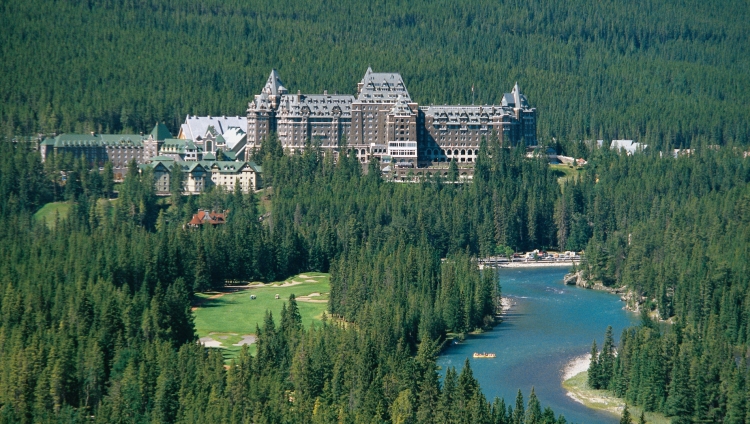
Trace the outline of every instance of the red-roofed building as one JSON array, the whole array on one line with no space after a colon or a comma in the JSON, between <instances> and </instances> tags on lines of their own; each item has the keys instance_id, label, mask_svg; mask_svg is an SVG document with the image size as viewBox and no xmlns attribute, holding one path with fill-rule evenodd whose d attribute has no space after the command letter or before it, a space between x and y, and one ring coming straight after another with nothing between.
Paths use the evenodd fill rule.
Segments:
<instances>
[{"instance_id":1,"label":"red-roofed building","mask_svg":"<svg viewBox=\"0 0 750 424\"><path fill-rule=\"evenodd\" d=\"M194 228L207 224L210 224L214 226L226 223L226 218L227 210L221 213L205 210L199 210L198 213L194 214L191 220L189 221L188 226Z\"/></svg>"}]
</instances>

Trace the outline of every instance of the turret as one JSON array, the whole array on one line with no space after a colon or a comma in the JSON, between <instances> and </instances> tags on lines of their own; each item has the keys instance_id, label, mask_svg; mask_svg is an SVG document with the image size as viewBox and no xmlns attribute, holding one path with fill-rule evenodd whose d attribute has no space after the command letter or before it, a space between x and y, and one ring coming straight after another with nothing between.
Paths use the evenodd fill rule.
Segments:
<instances>
[{"instance_id":1,"label":"turret","mask_svg":"<svg viewBox=\"0 0 750 424\"><path fill-rule=\"evenodd\" d=\"M274 68L272 70L262 91L262 94L265 94L271 102L271 108L275 109L278 105L281 95L287 94L287 89L283 85L278 73Z\"/></svg>"},{"instance_id":2,"label":"turret","mask_svg":"<svg viewBox=\"0 0 750 424\"><path fill-rule=\"evenodd\" d=\"M516 82L514 87L513 90L513 94L514 98L515 108L521 108L520 89L517 82Z\"/></svg>"}]
</instances>

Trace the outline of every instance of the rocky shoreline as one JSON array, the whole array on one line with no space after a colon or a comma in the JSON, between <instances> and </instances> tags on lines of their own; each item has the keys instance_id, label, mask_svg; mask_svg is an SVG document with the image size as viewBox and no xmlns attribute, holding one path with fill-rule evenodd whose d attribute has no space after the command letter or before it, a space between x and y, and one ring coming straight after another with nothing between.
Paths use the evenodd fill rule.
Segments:
<instances>
[{"instance_id":1,"label":"rocky shoreline","mask_svg":"<svg viewBox=\"0 0 750 424\"><path fill-rule=\"evenodd\" d=\"M640 296L625 286L615 287L609 287L605 286L599 281L590 281L585 278L583 270L578 270L573 272L569 273L564 276L563 281L566 285L575 285L582 288L605 291L614 294L619 295L621 300L627 303L623 308L624 309L638 313L645 299Z\"/></svg>"}]
</instances>

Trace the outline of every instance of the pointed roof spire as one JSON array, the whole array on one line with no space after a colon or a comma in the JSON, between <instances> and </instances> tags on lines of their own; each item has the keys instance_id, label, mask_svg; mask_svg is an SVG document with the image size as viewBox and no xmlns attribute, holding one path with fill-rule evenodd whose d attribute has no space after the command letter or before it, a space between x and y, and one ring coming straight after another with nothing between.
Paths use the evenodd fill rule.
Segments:
<instances>
[{"instance_id":1,"label":"pointed roof spire","mask_svg":"<svg viewBox=\"0 0 750 424\"><path fill-rule=\"evenodd\" d=\"M151 133L151 135L154 140L161 141L172 137L170 132L164 123L157 122L154 128Z\"/></svg>"},{"instance_id":2,"label":"pointed roof spire","mask_svg":"<svg viewBox=\"0 0 750 424\"><path fill-rule=\"evenodd\" d=\"M287 90L280 79L278 72L273 68L262 91L268 95L272 95L277 96L281 94L286 94Z\"/></svg>"},{"instance_id":3,"label":"pointed roof spire","mask_svg":"<svg viewBox=\"0 0 750 424\"><path fill-rule=\"evenodd\" d=\"M409 107L407 101L403 95L399 94L397 100L395 104L391 110L391 114L403 116L406 115L412 115L413 113Z\"/></svg>"},{"instance_id":4,"label":"pointed roof spire","mask_svg":"<svg viewBox=\"0 0 750 424\"><path fill-rule=\"evenodd\" d=\"M521 107L520 93L520 89L517 82L516 82L514 87L513 89L513 93L515 105L516 109L517 108Z\"/></svg>"}]
</instances>

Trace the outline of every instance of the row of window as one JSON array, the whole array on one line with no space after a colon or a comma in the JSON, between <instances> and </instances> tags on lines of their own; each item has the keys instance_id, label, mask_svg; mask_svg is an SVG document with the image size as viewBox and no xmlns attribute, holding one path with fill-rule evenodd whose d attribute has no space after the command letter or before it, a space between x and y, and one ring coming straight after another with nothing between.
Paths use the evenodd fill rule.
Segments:
<instances>
[{"instance_id":1,"label":"row of window","mask_svg":"<svg viewBox=\"0 0 750 424\"><path fill-rule=\"evenodd\" d=\"M396 149L394 150L390 150L391 157L392 156L416 156L416 150L406 150Z\"/></svg>"},{"instance_id":2,"label":"row of window","mask_svg":"<svg viewBox=\"0 0 750 424\"><path fill-rule=\"evenodd\" d=\"M426 156L439 156L437 155L447 156L472 155L477 152L470 149L468 150L463 149L461 150L456 149L452 150L448 149L449 150L439 149L428 149L424 151Z\"/></svg>"}]
</instances>

